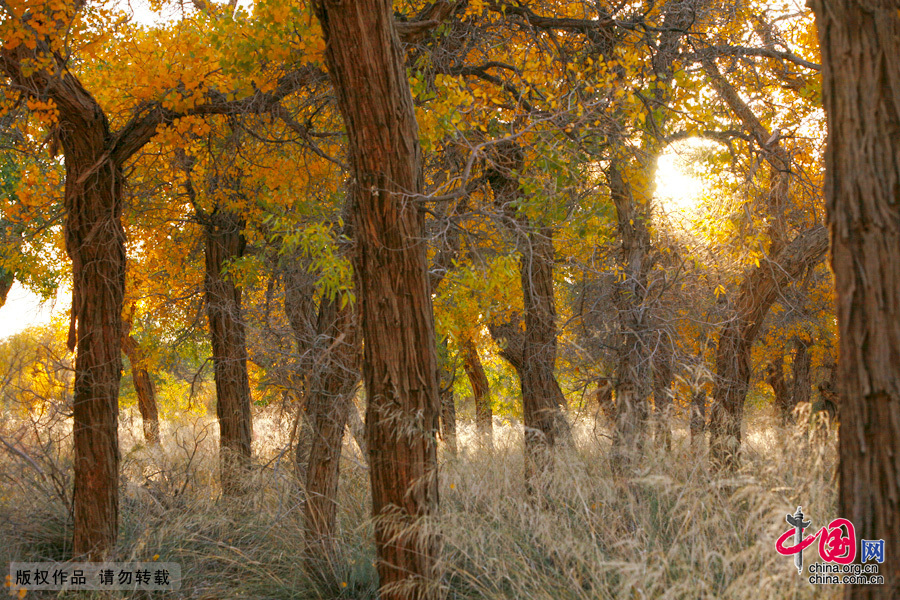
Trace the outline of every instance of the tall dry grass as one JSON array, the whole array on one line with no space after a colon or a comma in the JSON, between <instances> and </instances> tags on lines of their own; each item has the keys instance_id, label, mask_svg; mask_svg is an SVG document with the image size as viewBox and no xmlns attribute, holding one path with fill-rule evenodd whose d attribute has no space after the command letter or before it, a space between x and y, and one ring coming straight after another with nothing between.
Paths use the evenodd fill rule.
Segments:
<instances>
[{"instance_id":1,"label":"tall dry grass","mask_svg":"<svg viewBox=\"0 0 900 600\"><path fill-rule=\"evenodd\" d=\"M575 446L557 456L555 470L529 495L523 481L521 429L499 423L493 451L475 448L468 426L462 426L460 456L442 456L440 513L425 524L443 538L440 585L449 597L522 600L609 598L771 599L837 597L839 588L813 588L797 575L791 560L775 553L774 540L786 529L785 514L800 505L820 524L836 516L835 469L836 437L833 431L810 436L804 426L781 431L763 414L749 417L741 471L729 477L709 473L703 452L693 452L678 422L672 452L648 451L645 458L625 474L609 465L609 432L585 422L575 424ZM254 444L257 468L248 479L248 493L240 503L223 503L217 485L217 426L208 418L162 423L163 446L154 449L141 443L139 422L123 423L119 559L180 562L184 585L180 593L160 596L204 599L375 598L377 588L366 467L353 441L345 446L340 492L338 556L329 573L307 573L304 569L302 494L286 444L291 424L270 414L256 418ZM0 563L68 558L72 528L67 507L71 461L65 419L37 423L7 417L0 432L20 453L0 449ZM29 592L27 598L121 598L123 594Z\"/></svg>"}]
</instances>

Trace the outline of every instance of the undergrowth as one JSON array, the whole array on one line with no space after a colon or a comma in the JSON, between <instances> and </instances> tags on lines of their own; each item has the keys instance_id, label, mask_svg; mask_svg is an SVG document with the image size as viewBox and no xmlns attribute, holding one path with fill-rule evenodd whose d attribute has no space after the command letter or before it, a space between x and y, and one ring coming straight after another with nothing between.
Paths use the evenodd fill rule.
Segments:
<instances>
[{"instance_id":1,"label":"undergrowth","mask_svg":"<svg viewBox=\"0 0 900 600\"><path fill-rule=\"evenodd\" d=\"M440 475L441 511L424 525L441 535L440 584L448 599L602 599L679 598L702 599L792 599L837 597L840 587L813 587L798 575L791 560L776 553L773 542L786 529L785 516L799 505L820 524L836 516L836 436L832 430L810 435L805 426L782 430L763 415L748 418L741 470L726 476L709 472L704 450L694 450L677 422L671 452L649 446L643 458L624 473L610 464L609 432L588 423L576 423L575 446L558 453L553 470L529 493L523 481L522 437L520 427L497 424L493 450L475 449L465 425L462 429L459 456L442 455ZM121 424L122 464L118 561L180 562L183 586L179 592L127 594L123 592L28 592L26 598L118 598L274 599L377 598L366 466L355 444L348 439L344 451L339 497L338 559L327 574L304 570L303 495L287 445L291 424L262 414L255 421L255 467L241 502L223 502L217 484L217 425L208 418L163 423L161 447L149 447L141 442L139 424ZM71 550L71 451L66 419L6 419L0 432L7 443L0 455L0 562L66 560Z\"/></svg>"}]
</instances>

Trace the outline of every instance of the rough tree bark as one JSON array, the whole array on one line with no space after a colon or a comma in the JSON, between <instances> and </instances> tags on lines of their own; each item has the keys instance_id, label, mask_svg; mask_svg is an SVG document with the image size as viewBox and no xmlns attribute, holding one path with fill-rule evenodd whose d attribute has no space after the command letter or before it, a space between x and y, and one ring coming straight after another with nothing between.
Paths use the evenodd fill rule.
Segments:
<instances>
[{"instance_id":1,"label":"rough tree bark","mask_svg":"<svg viewBox=\"0 0 900 600\"><path fill-rule=\"evenodd\" d=\"M62 68L62 75L40 70L25 74L20 65L33 59L34 53L23 44L12 50L0 49L0 68L21 91L33 97L53 99L59 114L58 136L65 159L65 241L73 272L73 300L68 343L70 350L76 349L74 395L74 531L73 554L95 560L112 557L118 530L118 472L119 458L117 432L118 392L121 374L121 318L125 281L125 237L121 222L123 178L121 165L133 153L116 146L123 138L111 135L108 121L99 104L75 77ZM42 41L37 50L46 50Z\"/></svg>"},{"instance_id":2,"label":"rough tree bark","mask_svg":"<svg viewBox=\"0 0 900 600\"><path fill-rule=\"evenodd\" d=\"M351 169L350 187L351 221L356 245L353 258L364 348L363 374L368 397L366 421L378 572L383 600L434 597L437 593L435 566L440 540L424 531L417 521L434 513L438 502L436 446L439 406L435 334L423 236L424 214L416 205L423 190L421 151L403 52L393 20L392 3L388 0L361 0L354 2L319 0L313 4L326 40L325 58L348 136L348 152Z\"/></svg>"},{"instance_id":3,"label":"rough tree bark","mask_svg":"<svg viewBox=\"0 0 900 600\"><path fill-rule=\"evenodd\" d=\"M779 292L790 282L815 265L823 258L828 246L828 236L824 227L817 227L798 236L773 259L753 268L743 281L733 304L733 316L721 329L718 345L712 407L709 426L710 436L710 458L716 466L731 469L738 467L743 411L751 373L750 356L752 347L764 319Z\"/></svg>"},{"instance_id":4,"label":"rough tree bark","mask_svg":"<svg viewBox=\"0 0 900 600\"><path fill-rule=\"evenodd\" d=\"M519 377L522 396L525 437L525 476L528 481L549 466L549 450L560 443L567 443L572 435L564 413L566 401L554 373L557 351L556 311L553 286L553 270L555 254L551 228L534 224L525 217L516 214L515 203L521 199L521 192L515 172L523 168L523 154L519 146L511 142L498 145L494 163L488 168L487 177L493 191L495 203L507 218L516 237L521 254L520 265L520 277L523 295L524 331L520 330L517 323L511 327L490 327L494 339L505 339L505 346L501 354L516 370Z\"/></svg>"},{"instance_id":5,"label":"rough tree bark","mask_svg":"<svg viewBox=\"0 0 900 600\"><path fill-rule=\"evenodd\" d=\"M845 599L900 598L900 561L887 559L900 556L900 378L896 373L900 358L900 221L900 17L897 0L811 0L816 17L823 62L823 98L828 124L825 189L827 213L832 239L831 261L836 280L838 325L840 338L838 387L840 399L840 515L855 524L857 538L885 540L885 562L879 567L886 584L875 586L848 585L844 589Z\"/></svg>"},{"instance_id":6,"label":"rough tree bark","mask_svg":"<svg viewBox=\"0 0 900 600\"><path fill-rule=\"evenodd\" d=\"M242 289L221 272L226 261L242 257L245 247L245 241L242 234L243 222L237 215L218 208L211 213L201 216L205 232L205 288L208 320L210 328L216 390L216 408L220 431L220 474L223 493L230 496L241 492L245 472L251 460L251 399L248 375L245 330L242 314Z\"/></svg>"},{"instance_id":7,"label":"rough tree bark","mask_svg":"<svg viewBox=\"0 0 900 600\"><path fill-rule=\"evenodd\" d=\"M126 324L126 330L123 334L121 343L123 351L131 364L132 379L137 395L139 411L142 419L143 434L148 444L159 444L159 421L155 387L146 366L146 359L137 341L127 332L130 328Z\"/></svg>"},{"instance_id":8,"label":"rough tree bark","mask_svg":"<svg viewBox=\"0 0 900 600\"><path fill-rule=\"evenodd\" d=\"M476 419L476 430L479 443L488 448L493 447L493 419L489 383L483 366L480 360L476 346L470 337L465 337L462 342L463 360L464 369L468 378L473 391Z\"/></svg>"},{"instance_id":9,"label":"rough tree bark","mask_svg":"<svg viewBox=\"0 0 900 600\"><path fill-rule=\"evenodd\" d=\"M336 513L340 459L344 433L352 403L351 397L355 393L359 379L359 349L354 306L344 292L331 299L325 298L321 301L317 325L316 354L308 381L307 418L311 435L306 483L305 521L308 568L319 577L326 577L336 572L332 565L335 555Z\"/></svg>"}]
</instances>

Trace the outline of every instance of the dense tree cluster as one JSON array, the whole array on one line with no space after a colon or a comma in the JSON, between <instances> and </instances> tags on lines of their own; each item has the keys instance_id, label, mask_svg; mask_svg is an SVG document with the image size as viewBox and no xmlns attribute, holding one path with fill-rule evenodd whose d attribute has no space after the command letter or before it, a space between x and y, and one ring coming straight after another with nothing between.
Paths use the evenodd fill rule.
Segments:
<instances>
[{"instance_id":1,"label":"dense tree cluster","mask_svg":"<svg viewBox=\"0 0 900 600\"><path fill-rule=\"evenodd\" d=\"M349 428L368 457L382 598L437 598L436 570L442 540L418 524L438 509L438 449L457 452L457 413L470 395L479 447L490 451L495 413L522 418L526 479L537 497L556 448L573 444L572 423L587 414L611 426L615 464L624 476L643 454L671 449L675 414L685 414L695 446L706 445L712 469L738 470L746 400L770 393L783 425L797 403L816 402L841 416L841 505L864 538L886 538L890 557L900 555L899 363L900 359L900 158L900 15L891 0L784 2L673 0L658 2L357 0L151 3L170 17L140 24L117 4L84 0L2 0L0 18L0 300L16 279L46 297L64 280L73 290L66 345L74 355L74 554L97 560L115 555L117 532L119 457L117 425L120 390L134 388L148 444L160 442L157 388L166 372L196 382L210 357L220 435L220 483L224 498L240 497L254 460L251 422L255 404L284 403L292 412L297 474L304 486L309 569L324 574L334 560L335 502L344 429ZM704 187L682 210L663 199L684 194L659 166L674 154ZM896 559L881 590L847 587L847 597L887 597L900 586ZM355 402L361 381L365 392L364 427ZM53 382L52 365L33 370ZM122 381L124 355L132 381Z\"/></svg>"}]
</instances>

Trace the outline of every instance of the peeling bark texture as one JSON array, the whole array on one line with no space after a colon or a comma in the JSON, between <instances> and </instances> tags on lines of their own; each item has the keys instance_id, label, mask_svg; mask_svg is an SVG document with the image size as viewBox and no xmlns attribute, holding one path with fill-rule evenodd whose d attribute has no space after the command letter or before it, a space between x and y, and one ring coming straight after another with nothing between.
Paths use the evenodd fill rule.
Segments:
<instances>
[{"instance_id":1,"label":"peeling bark texture","mask_svg":"<svg viewBox=\"0 0 900 600\"><path fill-rule=\"evenodd\" d=\"M243 480L251 459L251 399L248 375L245 328L242 315L242 289L221 272L226 261L242 257L246 245L242 233L243 223L237 215L218 209L203 217L205 232L205 256L206 262L205 285L208 321L210 328L217 402L217 414L220 430L220 474L223 494L230 496L239 494L243 487Z\"/></svg>"},{"instance_id":2,"label":"peeling bark texture","mask_svg":"<svg viewBox=\"0 0 900 600\"><path fill-rule=\"evenodd\" d=\"M792 411L793 407L784 373L784 360L783 356L779 355L778 359L767 365L766 372L766 383L772 388L774 397L774 406L776 414L780 419L781 426L783 427L792 422Z\"/></svg>"},{"instance_id":3,"label":"peeling bark texture","mask_svg":"<svg viewBox=\"0 0 900 600\"><path fill-rule=\"evenodd\" d=\"M793 358L792 371L793 375L792 380L792 391L790 403L790 411L801 402L810 403L812 385L810 377L811 359L807 343L798 339L796 342L796 347Z\"/></svg>"},{"instance_id":4,"label":"peeling bark texture","mask_svg":"<svg viewBox=\"0 0 900 600\"><path fill-rule=\"evenodd\" d=\"M710 459L716 467L732 469L738 467L744 404L748 390L751 372L750 357L751 349L766 315L779 293L786 285L817 264L823 258L828 246L828 236L824 227L818 226L799 235L774 258L755 267L744 279L735 299L733 316L723 327L719 337L713 395L710 418Z\"/></svg>"},{"instance_id":5,"label":"peeling bark texture","mask_svg":"<svg viewBox=\"0 0 900 600\"><path fill-rule=\"evenodd\" d=\"M123 178L121 165L132 153L114 152L120 139L111 135L108 121L97 101L63 68L58 74L40 70L25 74L20 66L33 59L35 53L23 44L12 50L0 47L0 68L20 90L33 98L51 98L59 112L59 139L65 159L66 177L64 200L66 218L64 227L66 250L72 262L73 298L68 344L70 350L76 349L74 395L74 529L73 556L97 560L113 557L118 529L118 474L119 458L117 433L118 393L121 374L121 318L125 281L125 237L121 222Z\"/></svg>"},{"instance_id":6,"label":"peeling bark texture","mask_svg":"<svg viewBox=\"0 0 900 600\"><path fill-rule=\"evenodd\" d=\"M885 539L885 556L900 557L900 326L900 113L900 17L896 0L813 0L823 62L823 100L829 127L826 155L825 197L832 242L831 260L836 282L839 338L838 385L840 412L840 515L854 523L858 539ZM900 560L887 560L878 567L886 582L878 586L845 585L844 599L900 598Z\"/></svg>"},{"instance_id":7,"label":"peeling bark texture","mask_svg":"<svg viewBox=\"0 0 900 600\"><path fill-rule=\"evenodd\" d=\"M519 377L522 396L525 437L525 478L529 481L550 466L549 453L557 444L568 444L571 440L571 430L565 415L566 401L554 373L557 351L556 309L553 288L553 270L555 255L551 228L537 225L516 214L515 205L522 195L515 172L523 168L523 154L521 148L513 142L497 145L493 163L487 170L487 178L493 191L495 204L500 208L516 237L521 254L520 271L524 311L524 331L514 326L491 327L492 337L497 332L506 342L501 354L516 370Z\"/></svg>"},{"instance_id":8,"label":"peeling bark texture","mask_svg":"<svg viewBox=\"0 0 900 600\"><path fill-rule=\"evenodd\" d=\"M307 470L305 514L308 567L317 577L333 577L335 553L337 494L341 453L344 433L352 403L359 379L359 347L353 306L343 292L333 299L324 298L320 305L317 325L316 360L311 366L307 418L310 424L311 440Z\"/></svg>"},{"instance_id":9,"label":"peeling bark texture","mask_svg":"<svg viewBox=\"0 0 900 600\"><path fill-rule=\"evenodd\" d=\"M122 368L120 342L125 270L124 233L121 224L122 168L101 157L108 132L106 118L94 111L72 131L62 128L61 139L66 159L66 249L72 261L74 283L70 348L73 341L77 347L74 398L75 487L74 492L74 556L88 555L92 559L112 555L117 533L118 506L117 502L119 458L117 432L118 392ZM89 130L94 135L78 135Z\"/></svg>"},{"instance_id":10,"label":"peeling bark texture","mask_svg":"<svg viewBox=\"0 0 900 600\"><path fill-rule=\"evenodd\" d=\"M140 347L134 337L125 332L122 337L122 349L131 364L132 379L137 395L139 411L141 415L143 432L147 444L158 445L160 440L158 411L155 386L146 367L146 361Z\"/></svg>"},{"instance_id":11,"label":"peeling bark texture","mask_svg":"<svg viewBox=\"0 0 900 600\"><path fill-rule=\"evenodd\" d=\"M368 398L366 422L380 595L383 600L432 598L439 595L435 568L440 539L424 531L418 521L435 513L438 502L436 439L440 409L435 333L423 233L424 215L413 196L423 193L421 152L404 55L394 24L392 3L388 0L360 0L353 2L318 0L313 4L326 40L325 58L347 132L350 168L351 225L356 246L353 259L364 349L363 374Z\"/></svg>"},{"instance_id":12,"label":"peeling bark texture","mask_svg":"<svg viewBox=\"0 0 900 600\"><path fill-rule=\"evenodd\" d=\"M462 342L463 362L465 371L473 392L476 420L476 430L479 443L487 448L493 448L493 418L489 382L474 341L470 337L465 337Z\"/></svg>"}]
</instances>

